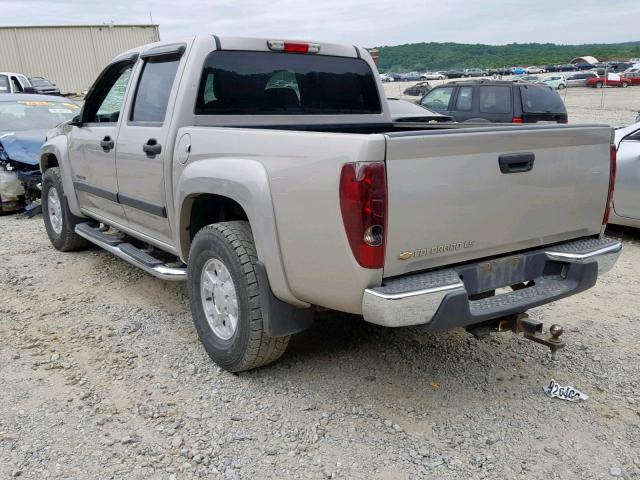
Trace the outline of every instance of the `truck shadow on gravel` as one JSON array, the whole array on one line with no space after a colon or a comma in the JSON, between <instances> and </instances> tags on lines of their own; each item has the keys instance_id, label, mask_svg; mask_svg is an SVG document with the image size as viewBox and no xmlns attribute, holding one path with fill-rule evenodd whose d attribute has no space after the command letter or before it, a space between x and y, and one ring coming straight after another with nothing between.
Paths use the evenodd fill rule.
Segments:
<instances>
[{"instance_id":1,"label":"truck shadow on gravel","mask_svg":"<svg viewBox=\"0 0 640 480\"><path fill-rule=\"evenodd\" d=\"M361 317L331 312L326 312L318 315L312 328L293 337L286 353L274 366L261 369L263 375L270 375L268 369L281 367L292 370L298 381L313 386L313 381L305 379L310 374L331 377L336 384L343 384L345 388L353 388L353 376L358 377L365 382L388 384L394 384L398 395L425 388L436 388L441 384L468 385L470 393L479 388L489 390L484 385L513 378L520 382L524 377L520 374L535 365L548 362L548 354L546 350L510 333L499 334L477 339L460 329L445 332L429 333L410 328L398 329L389 329L366 323Z\"/></svg>"}]
</instances>

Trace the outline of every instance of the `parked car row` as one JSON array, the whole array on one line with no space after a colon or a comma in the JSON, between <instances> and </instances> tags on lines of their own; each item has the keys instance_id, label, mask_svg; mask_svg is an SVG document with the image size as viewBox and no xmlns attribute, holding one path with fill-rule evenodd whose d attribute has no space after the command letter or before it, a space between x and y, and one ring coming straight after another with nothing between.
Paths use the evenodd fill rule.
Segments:
<instances>
[{"instance_id":1,"label":"parked car row","mask_svg":"<svg viewBox=\"0 0 640 480\"><path fill-rule=\"evenodd\" d=\"M603 75L605 71L615 73L619 73L627 71L634 68L640 70L640 66L635 66L639 63L632 60L628 62L613 61L605 62L600 62L593 64L584 62L580 62L573 64L550 64L539 66L534 65L526 67L516 66L510 67L453 69L422 73L412 72L404 74L400 74L391 72L382 74L381 77L383 81L404 81L437 80L482 77L518 75L532 75L544 73L554 73L581 72L594 70Z\"/></svg>"}]
</instances>

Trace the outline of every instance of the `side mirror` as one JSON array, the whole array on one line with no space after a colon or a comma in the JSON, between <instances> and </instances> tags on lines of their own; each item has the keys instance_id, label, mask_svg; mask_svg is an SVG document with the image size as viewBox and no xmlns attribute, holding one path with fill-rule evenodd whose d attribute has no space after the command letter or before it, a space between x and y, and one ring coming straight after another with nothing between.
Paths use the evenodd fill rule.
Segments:
<instances>
[{"instance_id":1,"label":"side mirror","mask_svg":"<svg viewBox=\"0 0 640 480\"><path fill-rule=\"evenodd\" d=\"M28 94L32 94L36 93L36 91L34 87L30 86L26 86L24 87L23 88L23 93Z\"/></svg>"},{"instance_id":2,"label":"side mirror","mask_svg":"<svg viewBox=\"0 0 640 480\"><path fill-rule=\"evenodd\" d=\"M69 123L69 125L78 127L82 127L82 123L80 115L77 115L73 117Z\"/></svg>"}]
</instances>

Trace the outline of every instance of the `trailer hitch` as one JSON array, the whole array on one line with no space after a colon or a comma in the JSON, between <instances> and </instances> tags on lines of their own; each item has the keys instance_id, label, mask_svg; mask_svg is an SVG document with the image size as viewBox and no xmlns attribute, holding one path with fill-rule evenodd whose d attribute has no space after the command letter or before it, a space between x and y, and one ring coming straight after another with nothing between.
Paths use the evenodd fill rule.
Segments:
<instances>
[{"instance_id":1,"label":"trailer hitch","mask_svg":"<svg viewBox=\"0 0 640 480\"><path fill-rule=\"evenodd\" d=\"M566 346L566 342L561 337L564 332L563 327L557 324L552 324L547 335L543 334L542 330L543 326L542 322L532 321L527 313L511 315L500 320L498 324L498 331L504 331L509 330L517 334L522 333L524 338L530 340L548 347L551 352L552 360L556 360L558 351Z\"/></svg>"},{"instance_id":2,"label":"trailer hitch","mask_svg":"<svg viewBox=\"0 0 640 480\"><path fill-rule=\"evenodd\" d=\"M471 327L466 329L474 336L479 337L486 335L491 331L511 331L516 334L522 334L524 338L546 346L550 349L552 360L556 360L558 351L566 346L565 342L561 337L564 331L563 327L557 324L552 324L547 335L543 334L543 326L542 322L531 320L528 314L524 313L520 313L504 317L497 320L488 325L486 324Z\"/></svg>"}]
</instances>

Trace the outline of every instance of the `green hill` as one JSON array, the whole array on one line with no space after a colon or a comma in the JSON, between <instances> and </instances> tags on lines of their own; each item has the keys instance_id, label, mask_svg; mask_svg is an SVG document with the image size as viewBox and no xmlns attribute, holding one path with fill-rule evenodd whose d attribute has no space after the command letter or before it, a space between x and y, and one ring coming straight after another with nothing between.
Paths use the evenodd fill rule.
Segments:
<instances>
[{"instance_id":1,"label":"green hill","mask_svg":"<svg viewBox=\"0 0 640 480\"><path fill-rule=\"evenodd\" d=\"M537 43L497 45L446 43L421 43L379 47L379 59L378 66L381 72L389 71L404 72L416 70L420 71L459 68L539 65L561 63L566 63L578 56L591 55L600 60L626 59L640 56L640 41L614 44L595 44L573 45L541 44Z\"/></svg>"}]
</instances>

